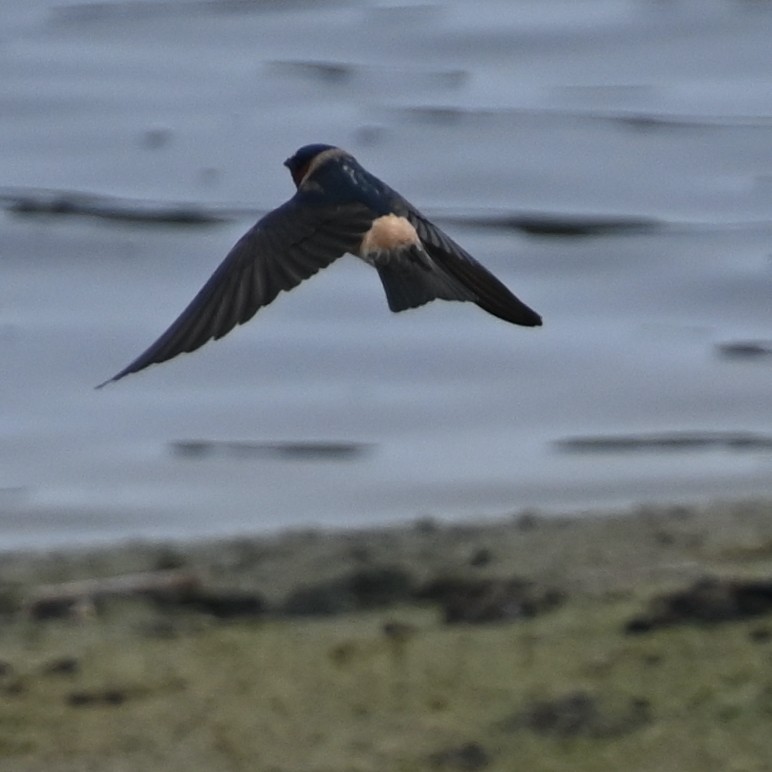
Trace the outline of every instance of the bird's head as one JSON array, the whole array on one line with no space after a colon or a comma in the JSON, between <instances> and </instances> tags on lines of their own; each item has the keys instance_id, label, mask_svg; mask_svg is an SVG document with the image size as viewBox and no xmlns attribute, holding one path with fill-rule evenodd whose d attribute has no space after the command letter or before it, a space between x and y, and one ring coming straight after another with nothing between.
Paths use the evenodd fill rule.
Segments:
<instances>
[{"instance_id":1,"label":"bird's head","mask_svg":"<svg viewBox=\"0 0 772 772\"><path fill-rule=\"evenodd\" d=\"M333 150L338 150L334 146L326 144L311 144L302 147L292 156L283 163L289 170L296 187L299 187L307 175L314 161L323 153Z\"/></svg>"}]
</instances>

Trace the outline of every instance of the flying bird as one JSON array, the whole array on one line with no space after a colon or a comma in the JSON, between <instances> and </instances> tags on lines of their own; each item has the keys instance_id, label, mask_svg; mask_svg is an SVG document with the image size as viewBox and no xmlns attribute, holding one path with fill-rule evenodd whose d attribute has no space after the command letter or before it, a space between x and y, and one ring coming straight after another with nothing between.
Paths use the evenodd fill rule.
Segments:
<instances>
[{"instance_id":1,"label":"flying bird","mask_svg":"<svg viewBox=\"0 0 772 772\"><path fill-rule=\"evenodd\" d=\"M543 320L485 268L398 193L363 168L351 154L325 143L303 146L285 162L297 189L293 197L263 217L237 242L207 282L181 314L147 350L100 387L185 352L193 352L209 340L222 338L233 328L250 320L260 308L271 303L281 291L288 291L347 253L360 257L378 271L390 310L397 312L417 307L435 299L470 301L496 317L520 326L540 326Z\"/></svg>"}]
</instances>

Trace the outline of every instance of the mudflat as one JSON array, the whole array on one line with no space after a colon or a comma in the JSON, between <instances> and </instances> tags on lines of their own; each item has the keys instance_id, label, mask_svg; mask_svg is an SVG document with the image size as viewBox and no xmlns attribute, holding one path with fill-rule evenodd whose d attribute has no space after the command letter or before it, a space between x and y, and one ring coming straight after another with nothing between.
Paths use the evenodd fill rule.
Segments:
<instances>
[{"instance_id":1,"label":"mudflat","mask_svg":"<svg viewBox=\"0 0 772 772\"><path fill-rule=\"evenodd\" d=\"M401 527L356 531L308 530L209 542L127 543L78 551L6 553L0 562L0 769L7 770L370 770L644 770L767 769L772 747L768 728L772 705L772 501L745 501L699 506L651 507L567 517L525 511L504 520L447 524L427 518Z\"/></svg>"}]
</instances>

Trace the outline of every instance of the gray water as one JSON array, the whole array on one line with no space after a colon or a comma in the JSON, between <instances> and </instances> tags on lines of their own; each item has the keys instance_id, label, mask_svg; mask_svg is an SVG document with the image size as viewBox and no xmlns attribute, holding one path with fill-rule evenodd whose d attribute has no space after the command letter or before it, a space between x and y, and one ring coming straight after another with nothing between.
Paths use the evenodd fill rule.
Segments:
<instances>
[{"instance_id":1,"label":"gray water","mask_svg":"<svg viewBox=\"0 0 772 772\"><path fill-rule=\"evenodd\" d=\"M765 2L659 2L528 0L419 3L178 0L94 2L0 0L0 430L0 547L43 546L122 538L199 536L315 525L368 525L431 516L456 518L506 514L526 507L579 510L645 501L694 500L772 494L772 4ZM282 160L310 141L341 145L437 221L546 319L539 331L512 327L467 304L438 302L400 315L389 313L375 272L346 256L217 343L105 388L92 389L140 353L184 307L245 228L294 192ZM150 216L184 204L220 224L151 223Z\"/></svg>"}]
</instances>

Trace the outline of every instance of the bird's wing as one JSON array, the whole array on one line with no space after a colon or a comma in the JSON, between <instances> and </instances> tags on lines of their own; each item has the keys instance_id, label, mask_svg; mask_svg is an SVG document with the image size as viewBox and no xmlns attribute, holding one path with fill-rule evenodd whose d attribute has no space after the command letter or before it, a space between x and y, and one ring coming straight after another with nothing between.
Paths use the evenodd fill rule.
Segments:
<instances>
[{"instance_id":1,"label":"bird's wing","mask_svg":"<svg viewBox=\"0 0 772 772\"><path fill-rule=\"evenodd\" d=\"M436 264L456 281L470 291L476 304L493 315L510 322L524 326L538 326L542 324L541 317L521 301L500 281L461 247L405 200L401 199L397 207L398 213L406 217L414 227L426 250Z\"/></svg>"},{"instance_id":2,"label":"bird's wing","mask_svg":"<svg viewBox=\"0 0 772 772\"><path fill-rule=\"evenodd\" d=\"M217 269L191 302L160 338L125 368L100 386L174 357L181 353L194 351L209 340L223 337L236 326L250 320L260 308L272 302L279 293L291 289L347 252L357 249L364 234L372 223L372 211L361 205L327 205L312 203L297 195L280 207L266 215L237 242Z\"/></svg>"}]
</instances>

